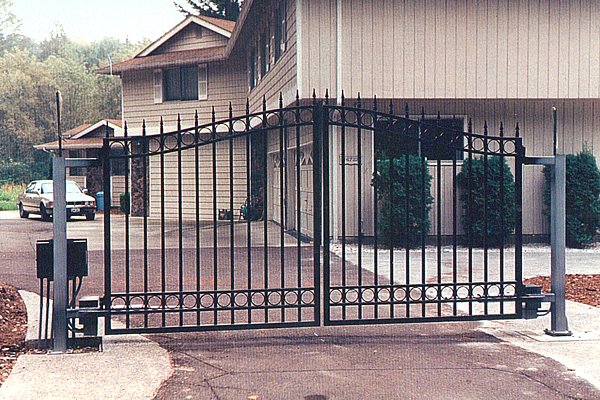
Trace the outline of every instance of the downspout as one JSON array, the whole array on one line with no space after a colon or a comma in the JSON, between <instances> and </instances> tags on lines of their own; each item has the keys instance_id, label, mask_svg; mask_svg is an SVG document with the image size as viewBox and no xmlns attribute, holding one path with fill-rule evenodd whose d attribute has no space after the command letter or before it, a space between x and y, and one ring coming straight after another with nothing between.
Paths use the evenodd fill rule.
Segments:
<instances>
[{"instance_id":1,"label":"downspout","mask_svg":"<svg viewBox=\"0 0 600 400\"><path fill-rule=\"evenodd\" d=\"M332 242L337 242L340 236L341 212L340 192L341 188L341 174L343 165L340 161L341 148L340 150L341 127L333 125L330 143L330 152L331 182L332 186L330 191L331 195L331 216L330 214ZM336 67L335 94L337 106L341 105L342 81L342 40L341 36L342 28L342 0L336 0Z\"/></svg>"},{"instance_id":2,"label":"downspout","mask_svg":"<svg viewBox=\"0 0 600 400\"><path fill-rule=\"evenodd\" d=\"M296 0L296 42L296 72L297 88L300 100L304 98L303 86L303 68L302 61L303 63L302 55L303 57L302 40L302 0Z\"/></svg>"}]
</instances>

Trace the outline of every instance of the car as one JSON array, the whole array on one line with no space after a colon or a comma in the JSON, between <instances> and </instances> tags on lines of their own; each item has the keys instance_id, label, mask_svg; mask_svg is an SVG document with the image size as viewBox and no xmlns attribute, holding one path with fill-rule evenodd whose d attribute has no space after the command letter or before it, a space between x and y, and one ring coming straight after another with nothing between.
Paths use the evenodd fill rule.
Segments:
<instances>
[{"instance_id":1,"label":"car","mask_svg":"<svg viewBox=\"0 0 600 400\"><path fill-rule=\"evenodd\" d=\"M53 209L53 180L37 180L28 184L24 192L19 194L17 200L20 218L28 218L30 214L39 214L44 221L51 220ZM66 181L66 188L67 212L67 220L74 216L84 216L88 221L95 220L96 201L93 197L88 195L76 182L70 181Z\"/></svg>"}]
</instances>

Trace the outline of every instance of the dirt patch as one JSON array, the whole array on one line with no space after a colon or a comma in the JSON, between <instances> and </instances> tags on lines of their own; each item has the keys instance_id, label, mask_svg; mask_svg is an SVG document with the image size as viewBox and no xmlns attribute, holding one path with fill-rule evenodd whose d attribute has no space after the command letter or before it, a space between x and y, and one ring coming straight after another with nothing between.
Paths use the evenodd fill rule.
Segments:
<instances>
[{"instance_id":1,"label":"dirt patch","mask_svg":"<svg viewBox=\"0 0 600 400\"><path fill-rule=\"evenodd\" d=\"M566 277L566 299L572 301L598 307L600 306L600 274L589 275L573 274L568 274ZM550 277L546 276L540 276L524 280L525 283L540 285L543 292L550 292L551 288Z\"/></svg>"},{"instance_id":2,"label":"dirt patch","mask_svg":"<svg viewBox=\"0 0 600 400\"><path fill-rule=\"evenodd\" d=\"M16 289L1 282L0 283L0 385L4 382L9 375L18 356L25 351L25 340L27 328L27 318L26 309L23 301Z\"/></svg>"}]
</instances>

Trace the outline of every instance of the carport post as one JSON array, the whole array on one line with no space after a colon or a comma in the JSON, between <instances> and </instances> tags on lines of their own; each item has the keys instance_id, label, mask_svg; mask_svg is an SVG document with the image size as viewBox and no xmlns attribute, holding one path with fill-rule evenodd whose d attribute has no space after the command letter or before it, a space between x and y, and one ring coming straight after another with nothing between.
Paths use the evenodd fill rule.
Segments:
<instances>
[{"instance_id":1,"label":"carport post","mask_svg":"<svg viewBox=\"0 0 600 400\"><path fill-rule=\"evenodd\" d=\"M566 266L565 256L566 236L566 155L555 154L554 158L555 162L552 169L551 194L551 283L552 291L555 295L555 299L551 306L551 329L545 331L548 335L555 336L570 336L566 314L565 282Z\"/></svg>"},{"instance_id":2,"label":"carport post","mask_svg":"<svg viewBox=\"0 0 600 400\"><path fill-rule=\"evenodd\" d=\"M54 280L53 301L53 351L58 352L66 352L67 348L68 331L67 326L68 286L67 271L67 261L66 188L66 159L62 157L53 157L53 233L54 237L53 244L53 276Z\"/></svg>"}]
</instances>

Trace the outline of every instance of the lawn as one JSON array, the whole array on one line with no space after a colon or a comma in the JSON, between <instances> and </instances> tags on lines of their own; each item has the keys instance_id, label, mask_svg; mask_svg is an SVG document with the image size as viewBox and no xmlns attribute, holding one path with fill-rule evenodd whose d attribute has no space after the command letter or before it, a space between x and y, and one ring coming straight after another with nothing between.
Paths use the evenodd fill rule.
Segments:
<instances>
[{"instance_id":1,"label":"lawn","mask_svg":"<svg viewBox=\"0 0 600 400\"><path fill-rule=\"evenodd\" d=\"M18 194L24 191L26 185L24 184L5 183L0 185L0 210L16 210L17 208L16 202Z\"/></svg>"}]
</instances>

